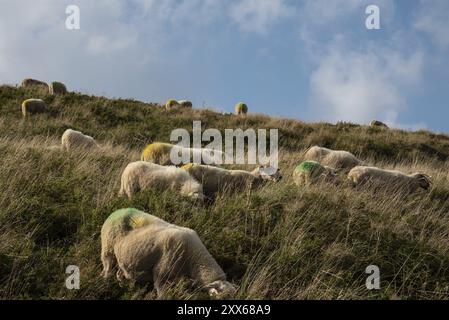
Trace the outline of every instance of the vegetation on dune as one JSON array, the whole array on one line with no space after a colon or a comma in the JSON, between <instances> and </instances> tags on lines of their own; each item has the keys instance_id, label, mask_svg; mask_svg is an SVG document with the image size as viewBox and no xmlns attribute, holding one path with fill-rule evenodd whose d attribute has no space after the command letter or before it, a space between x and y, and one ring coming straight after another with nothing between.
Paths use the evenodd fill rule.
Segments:
<instances>
[{"instance_id":1,"label":"vegetation on dune","mask_svg":"<svg viewBox=\"0 0 449 320\"><path fill-rule=\"evenodd\" d=\"M120 287L114 277L108 280L101 279L100 245L99 234L104 220L117 208L132 207L153 214L170 222L195 229L211 253L227 274L230 281L239 286L237 298L276 299L394 299L443 299L449 297L449 136L424 131L412 132L377 128L347 123L333 125L324 123L308 124L297 121L252 114L242 117L217 113L212 110L167 110L161 107L132 100L113 100L74 93L52 96L42 90L0 86L0 297L6 299L74 298L87 299L133 299L154 298L155 294L145 288L126 286ZM131 200L118 196L121 172L128 163L139 159L141 150L152 141L168 141L171 130L178 128L192 130L192 120L201 120L203 129L216 128L222 131L227 128L279 128L280 166L285 178L278 184L271 183L257 190L235 194L225 191L217 196L214 202L199 205L174 193L143 192ZM303 150L312 145L347 150L374 165L408 172L423 171L432 176L434 182L430 191L411 195L368 190L355 190L344 184L339 186L322 183L299 189L292 181L292 172L302 160ZM103 148L93 151L78 150L70 153L47 148L60 143L61 134L68 128L79 130L96 138ZM27 98L41 98L48 104L48 112L23 119L20 104ZM187 281L173 286L166 298L190 299L207 298L203 292L191 289ZM71 264L79 266L81 271L81 290L65 289L65 268ZM367 290L365 268L372 264L379 266L381 274L381 290Z\"/></svg>"}]
</instances>

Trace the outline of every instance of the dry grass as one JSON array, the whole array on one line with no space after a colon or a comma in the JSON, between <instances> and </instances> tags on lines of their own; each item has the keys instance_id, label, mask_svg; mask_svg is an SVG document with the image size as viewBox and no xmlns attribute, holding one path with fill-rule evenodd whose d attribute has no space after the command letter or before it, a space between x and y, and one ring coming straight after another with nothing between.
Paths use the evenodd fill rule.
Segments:
<instances>
[{"instance_id":1,"label":"dry grass","mask_svg":"<svg viewBox=\"0 0 449 320\"><path fill-rule=\"evenodd\" d=\"M0 86L0 297L7 299L53 298L58 299L152 299L155 294L147 288L119 287L114 278L106 281L101 278L100 247L99 234L102 223L111 212L122 207L135 207L177 224L195 229L231 280L240 287L236 298L249 299L443 299L449 297L449 192L448 175L449 137L430 133L376 129L350 124L310 124L258 115L239 117L218 114L208 110L167 111L135 101L115 100L72 94L54 97L45 93ZM130 200L117 196L121 172L128 163L139 158L139 152L146 143L159 140L168 141L170 130L180 127L191 129L192 119L201 120L204 128L280 128L280 166L286 178L277 184L270 184L256 191L237 194L222 192L213 203L200 206L173 193L145 192ZM369 190L354 190L345 184L339 187L321 184L301 189L294 185L291 176L305 149L314 144L352 151L371 164L408 172L423 171L431 175L434 181L430 192L412 195ZM49 147L59 144L60 135L68 126L97 138L103 148L93 152L78 151L67 153ZM33 97L44 98L50 105L50 113L23 120L20 111L20 100ZM188 281L175 284L167 294L167 298L193 299L206 298L203 292L191 289ZM81 268L81 290L68 291L65 287L65 267L71 263ZM365 268L371 264L379 265L381 273L381 290L368 291L365 286Z\"/></svg>"}]
</instances>

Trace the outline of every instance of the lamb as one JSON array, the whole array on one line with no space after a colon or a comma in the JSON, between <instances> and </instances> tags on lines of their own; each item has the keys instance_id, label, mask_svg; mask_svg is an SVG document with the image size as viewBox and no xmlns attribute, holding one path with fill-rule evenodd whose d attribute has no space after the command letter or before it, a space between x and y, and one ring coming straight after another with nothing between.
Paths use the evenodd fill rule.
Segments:
<instances>
[{"instance_id":1,"label":"lamb","mask_svg":"<svg viewBox=\"0 0 449 320\"><path fill-rule=\"evenodd\" d=\"M52 95L62 94L66 94L67 92L66 86L63 83L59 82L53 82L48 86L49 88L49 93Z\"/></svg>"},{"instance_id":2,"label":"lamb","mask_svg":"<svg viewBox=\"0 0 449 320\"><path fill-rule=\"evenodd\" d=\"M248 108L246 104L242 102L238 103L237 103L235 107L235 113L238 114L236 115L247 114L248 110Z\"/></svg>"},{"instance_id":3,"label":"lamb","mask_svg":"<svg viewBox=\"0 0 449 320\"><path fill-rule=\"evenodd\" d=\"M75 148L83 148L88 149L98 147L98 146L95 140L91 136L85 135L81 132L70 129L67 129L63 134L61 140L62 149L66 151L69 151Z\"/></svg>"},{"instance_id":4,"label":"lamb","mask_svg":"<svg viewBox=\"0 0 449 320\"><path fill-rule=\"evenodd\" d=\"M304 160L310 160L318 162L322 165L327 166L334 168L338 170L349 170L355 166L362 165L362 161L358 159L351 153L346 151L338 150L333 150L317 146L313 146L307 150L304 156Z\"/></svg>"},{"instance_id":5,"label":"lamb","mask_svg":"<svg viewBox=\"0 0 449 320\"><path fill-rule=\"evenodd\" d=\"M162 165L179 165L176 163L172 163L171 156L172 150L176 155L176 151L180 156L182 152L186 153L190 155L190 159L195 159L195 154L198 158L201 154L201 163L208 164L217 164L221 163L224 159L224 153L220 151L216 150L208 149L204 148L200 149L196 148L186 148L166 143L156 142L148 145L143 151L140 160L151 162Z\"/></svg>"},{"instance_id":6,"label":"lamb","mask_svg":"<svg viewBox=\"0 0 449 320\"><path fill-rule=\"evenodd\" d=\"M147 213L131 208L118 210L112 213L103 224L101 231L101 258L103 266L103 276L106 278L110 277L114 268L119 267L116 275L119 283L126 279L141 284L149 283L154 285L159 298L163 296L165 287L171 283L181 278L187 278L193 280L195 286L206 289L210 295L219 298L235 292L235 287L226 280L226 275L208 251L194 230L174 225Z\"/></svg>"},{"instance_id":7,"label":"lamb","mask_svg":"<svg viewBox=\"0 0 449 320\"><path fill-rule=\"evenodd\" d=\"M309 185L318 181L321 180L328 182L332 182L338 185L338 177L336 173L335 169L325 166L323 166L317 162L313 161L305 161L298 165L295 169L293 173L293 179L296 185L301 186L305 185Z\"/></svg>"},{"instance_id":8,"label":"lamb","mask_svg":"<svg viewBox=\"0 0 449 320\"><path fill-rule=\"evenodd\" d=\"M174 109L180 107L180 105L178 101L171 99L167 101L165 105L166 110L169 110Z\"/></svg>"},{"instance_id":9,"label":"lamb","mask_svg":"<svg viewBox=\"0 0 449 320\"><path fill-rule=\"evenodd\" d=\"M385 128L389 128L386 124L380 121L376 120L372 120L370 124L371 127L378 127Z\"/></svg>"},{"instance_id":10,"label":"lamb","mask_svg":"<svg viewBox=\"0 0 449 320\"><path fill-rule=\"evenodd\" d=\"M186 108L191 109L193 106L192 102L187 100L179 100L178 103L181 108Z\"/></svg>"},{"instance_id":11,"label":"lamb","mask_svg":"<svg viewBox=\"0 0 449 320\"><path fill-rule=\"evenodd\" d=\"M348 175L349 180L353 186L360 186L368 184L377 186L386 187L392 190L397 190L399 189L404 190L410 193L414 193L421 188L425 190L429 190L431 183L431 177L422 173L416 173L408 175L398 171L380 169L375 167L357 166L350 171Z\"/></svg>"},{"instance_id":12,"label":"lamb","mask_svg":"<svg viewBox=\"0 0 449 320\"><path fill-rule=\"evenodd\" d=\"M124 170L121 177L121 186L119 195L124 195L131 199L137 192L144 190L153 189L162 191L169 190L177 191L182 195L187 196L195 200L202 201L204 198L202 185L185 171L179 168L172 166L165 167L157 164L141 161L129 163Z\"/></svg>"},{"instance_id":13,"label":"lamb","mask_svg":"<svg viewBox=\"0 0 449 320\"><path fill-rule=\"evenodd\" d=\"M236 191L244 189L248 186L253 189L268 181L272 181L276 182L282 179L282 176L279 169L271 170L274 168L268 167L260 166L251 172L240 170L229 170L212 166L206 165L193 164L189 163L181 168L185 170L198 181L203 184L204 193L208 196L212 196L219 191L226 189Z\"/></svg>"},{"instance_id":14,"label":"lamb","mask_svg":"<svg viewBox=\"0 0 449 320\"><path fill-rule=\"evenodd\" d=\"M24 101L23 102L21 106L23 116L27 116L33 114L42 113L46 111L47 107L46 103L43 100L39 99L28 99Z\"/></svg>"},{"instance_id":15,"label":"lamb","mask_svg":"<svg viewBox=\"0 0 449 320\"><path fill-rule=\"evenodd\" d=\"M48 88L47 82L46 84L45 82L38 80L29 78L25 78L21 83L21 87L23 88L36 87L43 87Z\"/></svg>"}]
</instances>

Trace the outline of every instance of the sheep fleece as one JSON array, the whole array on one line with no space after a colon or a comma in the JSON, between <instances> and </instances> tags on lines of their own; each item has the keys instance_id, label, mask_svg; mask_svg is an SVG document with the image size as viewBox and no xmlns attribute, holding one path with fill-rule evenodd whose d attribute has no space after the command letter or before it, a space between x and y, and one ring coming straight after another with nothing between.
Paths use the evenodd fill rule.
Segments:
<instances>
[{"instance_id":1,"label":"sheep fleece","mask_svg":"<svg viewBox=\"0 0 449 320\"><path fill-rule=\"evenodd\" d=\"M172 166L167 167L148 162L140 161L129 163L122 173L120 195L127 195L130 199L133 195L141 190L154 189L162 191L168 190L172 190L180 192L180 194L196 198L202 198L202 185L199 183L185 171L179 168Z\"/></svg>"},{"instance_id":2,"label":"sheep fleece","mask_svg":"<svg viewBox=\"0 0 449 320\"><path fill-rule=\"evenodd\" d=\"M62 148L67 151L71 150L71 149L80 147L89 148L96 147L97 145L95 141L91 136L85 135L81 132L70 129L67 129L63 134L61 140Z\"/></svg>"}]
</instances>

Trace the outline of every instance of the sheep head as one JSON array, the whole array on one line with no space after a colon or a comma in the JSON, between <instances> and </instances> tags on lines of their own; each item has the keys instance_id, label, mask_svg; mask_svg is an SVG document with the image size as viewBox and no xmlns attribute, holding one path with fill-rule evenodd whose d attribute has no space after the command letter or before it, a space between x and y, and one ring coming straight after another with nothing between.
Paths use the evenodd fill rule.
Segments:
<instances>
[{"instance_id":1,"label":"sheep head","mask_svg":"<svg viewBox=\"0 0 449 320\"><path fill-rule=\"evenodd\" d=\"M221 280L220 280L212 282L205 287L209 295L210 296L214 298L219 299L227 297L234 295L236 291L236 287L234 285L227 281Z\"/></svg>"},{"instance_id":2,"label":"sheep head","mask_svg":"<svg viewBox=\"0 0 449 320\"><path fill-rule=\"evenodd\" d=\"M430 188L431 184L431 177L425 174L421 173L416 173L411 176L414 178L418 181L420 187L426 190L427 190Z\"/></svg>"},{"instance_id":3,"label":"sheep head","mask_svg":"<svg viewBox=\"0 0 449 320\"><path fill-rule=\"evenodd\" d=\"M270 181L277 182L281 180L282 176L279 168L276 168L272 166L259 166L259 167L255 169L252 173L254 176L259 177L263 180L266 181Z\"/></svg>"}]
</instances>

